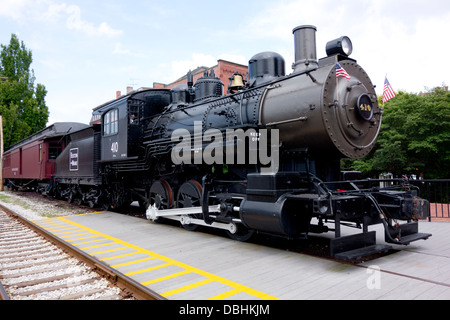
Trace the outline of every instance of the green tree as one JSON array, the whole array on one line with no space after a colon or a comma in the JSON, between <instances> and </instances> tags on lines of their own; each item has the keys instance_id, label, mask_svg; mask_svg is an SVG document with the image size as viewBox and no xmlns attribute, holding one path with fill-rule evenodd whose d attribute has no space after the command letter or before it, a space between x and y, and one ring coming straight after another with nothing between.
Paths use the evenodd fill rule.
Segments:
<instances>
[{"instance_id":1,"label":"green tree","mask_svg":"<svg viewBox=\"0 0 450 320\"><path fill-rule=\"evenodd\" d=\"M345 167L361 171L367 176L374 176L383 172L390 172L398 176L411 173L419 174L423 173L426 178L450 178L450 93L444 88L436 88L422 94L415 94L399 92L396 97L385 104L383 110L383 120L380 134L374 150L364 159L343 162Z\"/></svg>"},{"instance_id":2,"label":"green tree","mask_svg":"<svg viewBox=\"0 0 450 320\"><path fill-rule=\"evenodd\" d=\"M48 120L49 112L45 102L45 98L47 91L44 85L40 84L35 85L35 80L34 71L30 69L32 61L32 52L25 47L24 43L19 41L18 37L13 33L9 45L1 45L0 60L0 113L3 117L4 137L4 142L5 148L44 128Z\"/></svg>"}]
</instances>

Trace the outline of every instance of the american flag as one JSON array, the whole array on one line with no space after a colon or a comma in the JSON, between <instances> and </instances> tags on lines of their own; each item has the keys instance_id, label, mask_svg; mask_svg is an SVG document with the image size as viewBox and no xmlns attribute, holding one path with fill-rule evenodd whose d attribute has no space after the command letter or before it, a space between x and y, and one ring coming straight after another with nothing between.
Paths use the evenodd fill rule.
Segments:
<instances>
[{"instance_id":1,"label":"american flag","mask_svg":"<svg viewBox=\"0 0 450 320\"><path fill-rule=\"evenodd\" d=\"M391 99L395 97L396 95L394 91L387 78L387 76L385 79L383 93L383 97L382 102L384 103Z\"/></svg>"},{"instance_id":2,"label":"american flag","mask_svg":"<svg viewBox=\"0 0 450 320\"><path fill-rule=\"evenodd\" d=\"M344 77L348 79L346 80L350 80L350 76L342 66L337 62L336 63L336 77Z\"/></svg>"}]
</instances>

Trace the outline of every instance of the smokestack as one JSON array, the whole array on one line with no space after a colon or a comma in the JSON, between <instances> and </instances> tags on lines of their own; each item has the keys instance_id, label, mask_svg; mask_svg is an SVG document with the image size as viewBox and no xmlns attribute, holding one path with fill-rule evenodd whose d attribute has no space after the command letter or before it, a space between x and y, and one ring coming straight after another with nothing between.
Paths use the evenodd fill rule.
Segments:
<instances>
[{"instance_id":1,"label":"smokestack","mask_svg":"<svg viewBox=\"0 0 450 320\"><path fill-rule=\"evenodd\" d=\"M116 91L116 99L118 99L121 95L121 91Z\"/></svg>"},{"instance_id":2,"label":"smokestack","mask_svg":"<svg viewBox=\"0 0 450 320\"><path fill-rule=\"evenodd\" d=\"M310 25L303 25L297 27L293 29L295 50L295 61L293 65L294 72L299 72L318 67L316 47L316 35L317 27Z\"/></svg>"}]
</instances>

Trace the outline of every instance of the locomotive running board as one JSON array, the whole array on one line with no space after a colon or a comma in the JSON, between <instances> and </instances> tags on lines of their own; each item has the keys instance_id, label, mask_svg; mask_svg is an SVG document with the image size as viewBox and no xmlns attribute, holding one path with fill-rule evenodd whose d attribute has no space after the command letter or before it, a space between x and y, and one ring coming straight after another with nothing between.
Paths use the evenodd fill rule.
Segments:
<instances>
[{"instance_id":1,"label":"locomotive running board","mask_svg":"<svg viewBox=\"0 0 450 320\"><path fill-rule=\"evenodd\" d=\"M331 256L339 259L348 260L357 260L362 258L373 254L384 253L393 248L390 245L376 244L376 231L371 231L369 232L365 232L352 235L339 237L330 239L330 252Z\"/></svg>"}]
</instances>

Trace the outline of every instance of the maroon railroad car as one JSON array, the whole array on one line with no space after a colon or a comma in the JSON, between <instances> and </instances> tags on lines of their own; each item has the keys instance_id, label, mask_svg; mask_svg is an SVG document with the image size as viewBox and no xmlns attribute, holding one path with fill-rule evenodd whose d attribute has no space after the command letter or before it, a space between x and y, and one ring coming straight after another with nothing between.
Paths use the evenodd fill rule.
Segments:
<instances>
[{"instance_id":1,"label":"maroon railroad car","mask_svg":"<svg viewBox=\"0 0 450 320\"><path fill-rule=\"evenodd\" d=\"M34 189L41 192L44 190L55 171L55 160L66 146L65 136L70 133L89 126L81 123L67 122L62 122L53 124L21 141L13 145L4 153L3 160L3 172L4 184L10 188L15 189Z\"/></svg>"}]
</instances>

